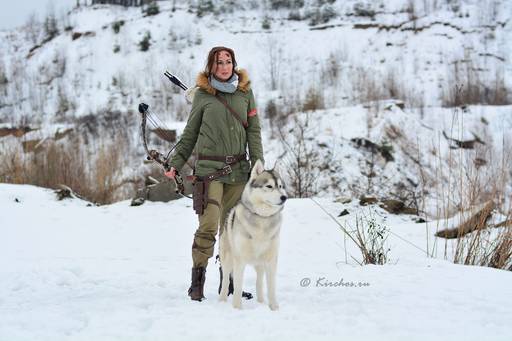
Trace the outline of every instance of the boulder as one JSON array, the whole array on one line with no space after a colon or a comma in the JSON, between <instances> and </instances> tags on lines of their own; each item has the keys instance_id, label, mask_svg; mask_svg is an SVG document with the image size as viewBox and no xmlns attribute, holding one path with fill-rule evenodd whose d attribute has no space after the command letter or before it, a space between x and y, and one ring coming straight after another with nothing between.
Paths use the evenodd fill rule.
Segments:
<instances>
[{"instance_id":1,"label":"boulder","mask_svg":"<svg viewBox=\"0 0 512 341\"><path fill-rule=\"evenodd\" d=\"M382 200L379 206L384 209L388 212L394 214L411 214L415 215L418 213L416 209L411 207L407 207L404 202L403 202L399 200L390 199L388 200Z\"/></svg>"}]
</instances>

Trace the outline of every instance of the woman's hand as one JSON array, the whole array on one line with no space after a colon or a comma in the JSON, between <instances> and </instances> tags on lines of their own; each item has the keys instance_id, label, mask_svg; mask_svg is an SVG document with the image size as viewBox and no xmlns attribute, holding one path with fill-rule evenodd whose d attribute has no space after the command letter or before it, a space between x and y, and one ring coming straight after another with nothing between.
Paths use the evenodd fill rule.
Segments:
<instances>
[{"instance_id":1,"label":"woman's hand","mask_svg":"<svg viewBox=\"0 0 512 341\"><path fill-rule=\"evenodd\" d=\"M165 172L164 173L165 176L169 178L174 179L176 175L176 169L173 167L171 167L171 169L169 171Z\"/></svg>"}]
</instances>

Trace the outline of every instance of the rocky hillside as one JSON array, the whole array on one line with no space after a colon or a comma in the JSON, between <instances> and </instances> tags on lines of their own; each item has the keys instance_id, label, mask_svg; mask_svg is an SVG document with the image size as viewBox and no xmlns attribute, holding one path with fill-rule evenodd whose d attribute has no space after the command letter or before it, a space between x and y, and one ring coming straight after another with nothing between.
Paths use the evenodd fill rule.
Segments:
<instances>
[{"instance_id":1,"label":"rocky hillside","mask_svg":"<svg viewBox=\"0 0 512 341\"><path fill-rule=\"evenodd\" d=\"M268 161L282 160L282 166L289 169L305 166L309 187L300 189L292 178L291 186L296 195L372 196L401 198L418 208L427 196L431 204L438 200L442 191L433 190L437 186L456 196L446 201L460 206L467 196L462 189L453 190L453 175L459 169L469 170L468 184L475 184L471 176L487 168L485 179L495 170L509 180L503 161L499 169L492 165L495 160L508 160L510 141L505 133L512 125L510 121L512 54L512 4L507 1L320 1L273 1L263 5L255 1L162 1L140 7L105 5L80 6L61 19L48 14L43 21L31 20L24 27L0 33L0 119L4 128L0 143L13 153L28 152L29 159L49 141L65 144L74 139L80 148L86 145L85 160L97 158L99 147L110 144L121 145L122 157L113 181L129 183L149 171L141 165L143 153L138 132L137 104L142 101L148 103L168 128L181 130L189 109L181 91L169 83L163 75L165 69L175 73L190 85L203 67L206 54L212 46L225 45L235 49L240 67L246 68L251 76L263 123ZM292 147L304 144L299 159L310 153L309 164L299 161ZM170 145L155 136L152 141L164 149ZM1 181L14 181L4 169Z\"/></svg>"}]
</instances>

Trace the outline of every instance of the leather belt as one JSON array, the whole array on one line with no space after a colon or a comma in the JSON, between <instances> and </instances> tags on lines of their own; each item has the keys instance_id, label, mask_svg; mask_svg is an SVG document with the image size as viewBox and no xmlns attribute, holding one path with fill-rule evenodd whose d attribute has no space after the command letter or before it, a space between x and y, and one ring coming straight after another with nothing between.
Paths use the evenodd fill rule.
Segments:
<instances>
[{"instance_id":1,"label":"leather belt","mask_svg":"<svg viewBox=\"0 0 512 341\"><path fill-rule=\"evenodd\" d=\"M243 160L246 160L246 153L238 155L217 156L206 155L202 154L198 154L198 160L204 160L217 161L225 163L227 165L232 165Z\"/></svg>"},{"instance_id":2,"label":"leather belt","mask_svg":"<svg viewBox=\"0 0 512 341\"><path fill-rule=\"evenodd\" d=\"M208 174L204 176L195 176L194 180L195 182L194 186L203 186L203 190L200 199L196 199L196 195L194 191L194 208L199 215L203 214L204 210L209 202L220 207L218 202L208 197L208 191L209 183L217 179L227 175L232 172L231 166L247 158L246 153L238 155L218 156L212 156L208 155L198 154L198 160L206 160L217 161L225 163L225 166L212 173ZM200 200L200 202L196 202L196 200ZM195 181L199 180L199 182Z\"/></svg>"},{"instance_id":3,"label":"leather belt","mask_svg":"<svg viewBox=\"0 0 512 341\"><path fill-rule=\"evenodd\" d=\"M209 174L203 177L202 176L203 181L212 181L229 174L232 172L231 166L230 165L226 165L226 166L221 169L220 169L215 172Z\"/></svg>"}]
</instances>

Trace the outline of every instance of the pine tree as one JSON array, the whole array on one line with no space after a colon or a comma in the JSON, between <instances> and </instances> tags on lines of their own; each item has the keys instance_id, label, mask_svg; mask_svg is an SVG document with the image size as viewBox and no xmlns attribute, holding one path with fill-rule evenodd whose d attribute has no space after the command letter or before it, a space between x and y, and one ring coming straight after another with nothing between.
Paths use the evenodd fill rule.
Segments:
<instances>
[{"instance_id":1,"label":"pine tree","mask_svg":"<svg viewBox=\"0 0 512 341\"><path fill-rule=\"evenodd\" d=\"M150 48L151 44L150 39L151 39L151 35L149 31L146 31L146 33L144 37L139 43L139 47L141 51L146 51Z\"/></svg>"},{"instance_id":2,"label":"pine tree","mask_svg":"<svg viewBox=\"0 0 512 341\"><path fill-rule=\"evenodd\" d=\"M45 40L48 41L52 40L59 33L58 28L57 21L54 13L53 8L51 8L45 20L44 24Z\"/></svg>"},{"instance_id":3,"label":"pine tree","mask_svg":"<svg viewBox=\"0 0 512 341\"><path fill-rule=\"evenodd\" d=\"M144 11L147 16L157 15L160 11L158 4L157 5L156 1L151 1L153 2L149 3L147 7Z\"/></svg>"},{"instance_id":4,"label":"pine tree","mask_svg":"<svg viewBox=\"0 0 512 341\"><path fill-rule=\"evenodd\" d=\"M201 17L207 14L213 13L215 9L214 6L213 2L210 0L199 0L197 4L197 11L196 13L197 17Z\"/></svg>"}]
</instances>

